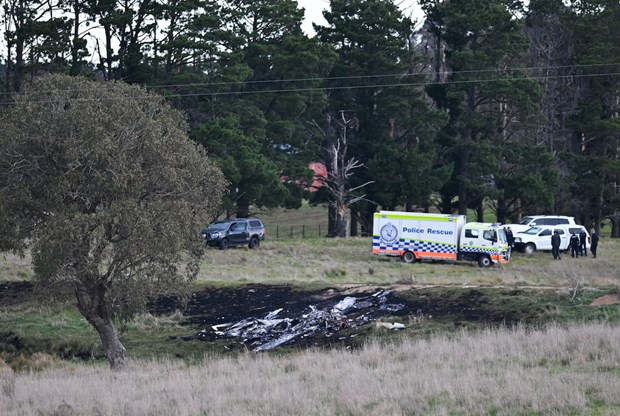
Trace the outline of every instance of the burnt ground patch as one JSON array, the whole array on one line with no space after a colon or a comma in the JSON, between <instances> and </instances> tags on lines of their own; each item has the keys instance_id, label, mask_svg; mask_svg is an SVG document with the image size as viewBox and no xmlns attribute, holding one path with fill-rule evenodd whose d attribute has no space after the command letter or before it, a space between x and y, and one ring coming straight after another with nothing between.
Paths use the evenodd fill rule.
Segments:
<instances>
[{"instance_id":1,"label":"burnt ground patch","mask_svg":"<svg viewBox=\"0 0 620 416\"><path fill-rule=\"evenodd\" d=\"M0 306L11 306L30 301L34 296L34 286L29 282L2 282L0 285Z\"/></svg>"},{"instance_id":2,"label":"burnt ground patch","mask_svg":"<svg viewBox=\"0 0 620 416\"><path fill-rule=\"evenodd\" d=\"M470 288L400 288L394 291L387 288L365 286L355 289L335 286L318 290L305 291L291 286L254 285L231 288L208 288L194 292L184 312L186 324L196 331L196 337L207 342L214 342L225 338L211 327L224 324L240 322L249 318L263 319L271 312L282 309L279 317L291 318L295 324L300 317L314 309L329 309L349 296L362 301L386 289L385 304L398 306L398 308L350 309L346 314L347 321L354 323L345 325L333 334L319 331L295 339L285 344L298 347L343 345L354 346L362 342L363 338L371 332L370 322L381 320L406 323L415 322L417 327L440 327L449 329L463 327L511 326L517 323L539 322L545 314L548 293L537 290ZM161 298L149 305L150 313L169 313L180 306L174 299ZM230 339L231 343L227 348L231 349L243 343L248 345L254 340ZM364 322L357 327L354 322Z\"/></svg>"},{"instance_id":3,"label":"burnt ground patch","mask_svg":"<svg viewBox=\"0 0 620 416\"><path fill-rule=\"evenodd\" d=\"M163 315L182 309L184 317L183 324L186 329L170 340L198 340L219 345L223 343L226 349L248 348L247 340L227 338L213 330L214 326L250 319L263 319L271 312L282 308L279 318L291 319L291 326L300 321L300 317L315 309L330 311L334 305L348 297L353 297L361 301L386 289L384 304L398 306L398 308L379 308L376 303L371 308L358 309L352 308L346 311L346 323L329 333L320 331L310 333L286 343L295 347L346 345L351 346L361 345L366 336L375 333L373 321L382 321L404 323L406 331L424 332L465 327L511 326L517 323L540 323L557 317L557 312L567 301L560 298L555 290L515 288L418 287L400 285L394 288L373 286L334 286L320 289L304 290L294 286L280 285L255 285L232 287L205 287L194 292L185 306L172 297L161 297L149 303L147 310L153 315ZM10 308L17 305L36 301L36 291L30 283L0 283L0 308ZM10 325L3 329L0 324L3 339L11 344L6 347L11 350L20 350L18 328Z\"/></svg>"}]
</instances>

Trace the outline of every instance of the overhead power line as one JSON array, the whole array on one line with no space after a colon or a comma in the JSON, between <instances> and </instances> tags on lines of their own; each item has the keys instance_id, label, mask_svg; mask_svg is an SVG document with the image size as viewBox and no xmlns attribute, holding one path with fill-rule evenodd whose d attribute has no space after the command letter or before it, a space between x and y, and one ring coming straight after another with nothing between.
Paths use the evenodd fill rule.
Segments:
<instances>
[{"instance_id":1,"label":"overhead power line","mask_svg":"<svg viewBox=\"0 0 620 416\"><path fill-rule=\"evenodd\" d=\"M559 79L568 77L575 78L589 78L605 76L619 76L620 72L603 72L590 74L550 75L532 76L487 78L481 78L435 82L431 81L415 82L373 83L366 83L359 85L350 85L277 88L258 90L232 91L208 91L168 94L164 97L173 98L211 96L232 96L304 92L321 91L351 90L369 88L412 87L421 87L433 85L446 85L475 84L499 82L508 82L547 79ZM268 83L289 83L301 81L361 80L381 78L403 78L403 74L395 75L390 75L359 76L345 77L317 78L245 82L186 84L177 84L150 86L145 87L150 90L157 88L179 88L183 87L206 88L216 86L254 85ZM510 72L510 70L497 71L491 70L482 70L480 71L461 71L453 74L490 73L503 72ZM98 99L75 98L75 101L81 102L93 101ZM587 67L606 66L619 64L594 64L582 66ZM561 68L574 68L578 66L565 66L561 67L542 67L536 69ZM33 102L40 103L54 102L53 100L41 100ZM72 92L79 92L82 90L68 90ZM148 98L147 94L142 98ZM428 75L426 74L414 74L418 75ZM5 95L10 93L2 93Z\"/></svg>"},{"instance_id":2,"label":"overhead power line","mask_svg":"<svg viewBox=\"0 0 620 416\"><path fill-rule=\"evenodd\" d=\"M176 84L161 84L143 85L147 88L152 89L199 87L227 86L246 85L256 85L274 83L278 84L300 82L321 82L347 80L352 80L386 78L401 78L409 76L424 76L433 77L441 74L432 72L428 73L417 73L413 74L399 73L333 77L292 78L284 79L262 80L233 81L217 82L192 83ZM453 71L449 71L449 75L485 74L488 73L503 73L523 71L527 72L549 70L591 68L615 66L620 65L620 61L616 63L604 63L573 65L542 66L538 67L523 67L499 69L484 69ZM3 92L0 95L11 95L12 93Z\"/></svg>"},{"instance_id":3,"label":"overhead power line","mask_svg":"<svg viewBox=\"0 0 620 416\"><path fill-rule=\"evenodd\" d=\"M330 77L296 78L273 80L260 80L238 81L207 83L174 84L152 85L147 85L147 89L184 87L248 85L258 84L273 83L309 82L322 81L354 80L363 79L386 78L401 78L407 76L437 76L437 73L424 73L408 74L399 73L395 74L360 75L352 76ZM613 66L620 65L620 62L616 63L605 63L577 65L550 66L523 68L489 69L453 71L448 72L453 75L479 74L492 73L502 73L520 71L553 70L566 69L591 68Z\"/></svg>"}]
</instances>

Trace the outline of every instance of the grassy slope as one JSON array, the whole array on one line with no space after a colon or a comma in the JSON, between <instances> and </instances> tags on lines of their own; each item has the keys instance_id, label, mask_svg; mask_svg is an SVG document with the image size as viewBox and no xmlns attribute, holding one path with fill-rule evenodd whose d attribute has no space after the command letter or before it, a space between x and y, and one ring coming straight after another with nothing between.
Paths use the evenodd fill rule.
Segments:
<instances>
[{"instance_id":1,"label":"grassy slope","mask_svg":"<svg viewBox=\"0 0 620 416\"><path fill-rule=\"evenodd\" d=\"M211 248L205 250L205 256L198 278L198 285L291 284L302 288L322 287L334 285L377 285L403 288L445 286L453 290L477 286L489 288L552 288L571 296L574 289L580 287L601 289L596 291L581 291L577 304L587 304L592 296L607 292L618 293L620 283L617 267L620 262L620 241L601 238L598 259L587 258L573 259L566 257L561 261L553 261L549 253L535 253L532 257L516 253L509 265L480 269L475 263L425 262L409 265L392 258L377 257L370 254L371 238L328 239L324 238L275 238L275 227L291 228L326 226L327 211L325 207L312 207L305 205L299 210L276 210L260 213L268 229L268 237L258 250L239 248L223 251ZM0 307L0 332L15 333L29 346L26 350L49 350L67 357L80 350L94 351L98 349L98 337L75 311L71 303L61 307L47 306L38 300L8 307ZM125 342L135 355L181 351L181 355L186 356L197 346L179 340L178 336L188 335L188 329L175 320L163 322L142 317L143 325L132 324L123 336ZM0 281L28 281L32 276L29 257L21 258L10 254L0 255ZM561 305L550 305L548 299L540 299L541 309L555 309L554 315L561 320L569 320L580 314L591 313ZM498 289L495 300L488 300L498 304L498 308L507 307ZM602 315L616 320L618 311L613 309L602 311ZM536 305L519 304L510 308L536 308ZM157 326L157 331L149 331L150 326Z\"/></svg>"},{"instance_id":2,"label":"grassy slope","mask_svg":"<svg viewBox=\"0 0 620 416\"><path fill-rule=\"evenodd\" d=\"M592 299L606 293L617 293L619 286L617 267L620 262L620 242L604 238L600 242L599 259L585 258L553 261L549 253L536 253L532 256L516 254L509 265L482 270L472 263L424 263L408 265L393 259L371 256L369 238L334 239L318 238L275 238L274 227L310 226L326 219L326 209L305 207L300 211L262 213L269 235L258 251L241 248L225 251L208 248L199 276L199 285L235 285L247 283L294 284L303 288L336 285L375 285L405 288L421 287L436 291L447 300L469 287L480 286L486 289L482 301L514 314L562 322L602 321L616 323L620 320L618 305L593 308L588 306ZM0 337L8 341L0 358L10 359L15 370L60 366L36 353L42 350L64 358L82 354L102 357L98 336L76 312L71 304L50 306L34 298L26 302L0 307ZM132 357L193 357L200 362L206 353L216 365L227 365L225 344L183 340L196 331L184 325L179 314L168 317L140 316L122 332L122 339ZM432 343L439 333L455 330L450 323L441 323L430 319L426 321L409 321L405 331L394 333L376 328L369 330L371 338L377 337L382 344L387 340L406 340L407 348L371 346L372 358L361 354L358 360L352 358L334 376L344 371L358 372L358 379L369 386L369 398L382 387L363 377L371 364L373 369L382 368L396 356L400 360L418 360L418 349L439 350L449 343L458 350L458 343L467 342L472 351L481 351L490 341L439 341ZM509 364L500 370L483 366L501 364L505 353L496 351L466 371L473 374L504 373L507 368L519 372L515 376L547 381L547 375L559 368L564 376L574 380L576 394L593 395L581 378L587 375L590 380L598 379L605 364L590 353L585 364L580 361L585 352L577 351L559 364L543 359L527 365ZM462 387L449 381L461 377L460 364L450 359L451 352L447 352L441 378L431 364L428 375L452 392L440 400L437 392L423 386L424 392L416 402L415 411L446 410L470 412L485 411L490 404L475 405L476 400L461 400ZM536 405L529 404L527 395L504 398L501 391L492 395L491 411L501 414L519 403L535 413L536 406L553 412L569 410L572 405L550 404L543 396ZM8 255L0 258L0 281L29 280L32 275L29 259ZM292 368L302 368L304 364L283 351L270 355L264 365L274 369L272 375L289 374ZM608 397L602 403L593 397L574 406L578 414L586 409L618 410L620 401ZM329 407L327 413L343 408L357 414L365 414L362 395L352 402L339 403L337 394L329 399L337 408ZM388 412L407 412L402 403L412 402L407 392L395 390L400 399L384 403ZM504 296L506 288L525 288L529 286L553 290L519 291L520 296ZM254 359L241 357L226 374L235 373L237 367L250 367ZM312 352L315 362L327 360L337 367L343 358L332 361L320 352ZM242 380L260 379L250 371L239 374ZM123 401L123 397L109 397L109 407ZM572 290L581 285L590 289L580 291L572 301ZM17 383L40 383L31 380L24 374ZM9 348L17 343L21 349L14 355ZM328 367L315 367L319 375L327 371ZM313 406L311 399L305 398L301 405ZM245 408L236 406L230 409L242 414ZM187 373L174 375L183 383ZM370 413L376 404L371 400L367 405ZM156 368L154 373L173 370ZM273 383L290 383L276 378ZM32 357L23 357L23 353L35 353ZM88 374L77 380L88 380Z\"/></svg>"},{"instance_id":3,"label":"grassy slope","mask_svg":"<svg viewBox=\"0 0 620 416\"><path fill-rule=\"evenodd\" d=\"M482 269L474 263L426 262L411 265L403 263L394 258L378 257L370 255L370 238L329 239L325 238L268 239L256 250L239 248L222 251L211 248L205 250L205 258L199 274L198 285L290 284L305 288L339 285L375 285L402 289L421 288L438 291L443 289L447 298L458 291L473 287L488 288L485 302L497 305L498 311L505 309L510 313L523 309L523 316L529 316L539 310L542 317L566 321L591 317L599 317L613 321L618 319L618 306L596 309L584 307L595 297L607 293L617 293L620 286L617 270L620 259L620 241L601 240L599 259L585 258L573 259L566 257L561 261L553 261L549 253L535 253L532 257L517 253L509 265ZM83 351L100 354L98 337L69 303L62 307L51 307L36 299L8 307L0 307L0 332L16 334L20 337L24 351L50 351L63 356L70 356ZM142 316L123 333L123 340L134 356L145 356L165 354L186 356L207 351L212 347L217 350L222 346L208 346L204 343L183 341L180 337L191 335L194 330L180 324L180 319L164 321ZM0 280L27 280L32 273L26 259L10 256L0 258L2 274ZM544 291L543 296L502 296L502 289L552 288ZM589 290L582 290L572 303L570 299L573 289L583 286ZM432 322L428 322L428 329L433 329ZM429 289L436 285L444 288Z\"/></svg>"}]
</instances>

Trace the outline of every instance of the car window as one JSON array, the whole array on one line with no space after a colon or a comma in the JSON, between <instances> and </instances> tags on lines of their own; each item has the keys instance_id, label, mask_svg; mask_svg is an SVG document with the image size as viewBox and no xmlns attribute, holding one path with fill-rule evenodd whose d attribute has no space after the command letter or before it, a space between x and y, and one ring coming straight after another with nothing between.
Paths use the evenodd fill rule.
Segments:
<instances>
[{"instance_id":1,"label":"car window","mask_svg":"<svg viewBox=\"0 0 620 416\"><path fill-rule=\"evenodd\" d=\"M479 230L473 229L466 229L465 233L465 237L468 238L478 238L479 234Z\"/></svg>"},{"instance_id":2,"label":"car window","mask_svg":"<svg viewBox=\"0 0 620 416\"><path fill-rule=\"evenodd\" d=\"M547 229L543 230L539 235L540 236L550 236L551 234L551 230Z\"/></svg>"},{"instance_id":3,"label":"car window","mask_svg":"<svg viewBox=\"0 0 620 416\"><path fill-rule=\"evenodd\" d=\"M557 231L559 235L564 235L565 233L563 229L559 228L559 229L554 230Z\"/></svg>"},{"instance_id":4,"label":"car window","mask_svg":"<svg viewBox=\"0 0 620 416\"><path fill-rule=\"evenodd\" d=\"M524 225L528 225L532 220L532 218L530 217L524 217L518 224Z\"/></svg>"},{"instance_id":5,"label":"car window","mask_svg":"<svg viewBox=\"0 0 620 416\"><path fill-rule=\"evenodd\" d=\"M262 227L262 223L258 220L251 220L250 222L250 226L254 228Z\"/></svg>"},{"instance_id":6,"label":"car window","mask_svg":"<svg viewBox=\"0 0 620 416\"><path fill-rule=\"evenodd\" d=\"M569 224L569 223L568 219L557 219L557 224Z\"/></svg>"},{"instance_id":7,"label":"car window","mask_svg":"<svg viewBox=\"0 0 620 416\"><path fill-rule=\"evenodd\" d=\"M247 223L243 222L241 222L236 224L236 228L234 228L238 231L245 231L247 228Z\"/></svg>"},{"instance_id":8,"label":"car window","mask_svg":"<svg viewBox=\"0 0 620 416\"><path fill-rule=\"evenodd\" d=\"M485 230L483 234L483 238L486 240L492 241L496 241L496 234L494 230Z\"/></svg>"},{"instance_id":9,"label":"car window","mask_svg":"<svg viewBox=\"0 0 620 416\"><path fill-rule=\"evenodd\" d=\"M537 227L532 227L525 231L524 230L524 234L533 235L537 235L541 230L541 228Z\"/></svg>"},{"instance_id":10,"label":"car window","mask_svg":"<svg viewBox=\"0 0 620 416\"><path fill-rule=\"evenodd\" d=\"M224 230L228 228L230 224L230 222L215 222L210 225L209 228L217 230Z\"/></svg>"}]
</instances>

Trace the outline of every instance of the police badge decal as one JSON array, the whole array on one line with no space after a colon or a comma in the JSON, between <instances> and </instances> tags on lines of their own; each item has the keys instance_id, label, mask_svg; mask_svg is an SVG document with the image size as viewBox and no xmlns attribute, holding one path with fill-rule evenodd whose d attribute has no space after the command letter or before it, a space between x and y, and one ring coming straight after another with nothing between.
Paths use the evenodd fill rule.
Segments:
<instances>
[{"instance_id":1,"label":"police badge decal","mask_svg":"<svg viewBox=\"0 0 620 416\"><path fill-rule=\"evenodd\" d=\"M397 241L398 233L397 228L393 224L388 222L388 223L382 226L380 230L380 236L383 243L390 245Z\"/></svg>"}]
</instances>

